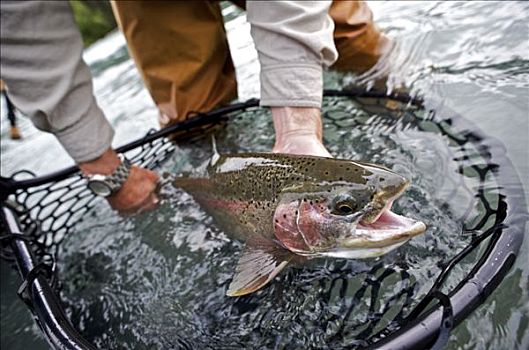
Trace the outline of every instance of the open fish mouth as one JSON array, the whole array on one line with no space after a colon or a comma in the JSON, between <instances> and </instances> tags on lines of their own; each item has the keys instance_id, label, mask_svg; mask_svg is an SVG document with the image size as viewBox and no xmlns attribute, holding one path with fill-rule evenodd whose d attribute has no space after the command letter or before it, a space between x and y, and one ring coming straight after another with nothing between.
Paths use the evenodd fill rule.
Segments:
<instances>
[{"instance_id":1,"label":"open fish mouth","mask_svg":"<svg viewBox=\"0 0 529 350\"><path fill-rule=\"evenodd\" d=\"M362 219L356 226L354 235L344 238L339 244L345 248L381 248L396 245L394 244L403 243L413 237L423 233L426 229L425 224L407 217L399 215L390 210L394 200L390 200L376 215L370 215L368 220Z\"/></svg>"},{"instance_id":2,"label":"open fish mouth","mask_svg":"<svg viewBox=\"0 0 529 350\"><path fill-rule=\"evenodd\" d=\"M422 233L426 230L425 224L407 217L396 214L390 210L391 204L383 210L382 210L374 222L368 223L360 222L356 228L356 234L370 238L369 240L375 245L384 245L387 243L395 243L395 241L406 240Z\"/></svg>"}]
</instances>

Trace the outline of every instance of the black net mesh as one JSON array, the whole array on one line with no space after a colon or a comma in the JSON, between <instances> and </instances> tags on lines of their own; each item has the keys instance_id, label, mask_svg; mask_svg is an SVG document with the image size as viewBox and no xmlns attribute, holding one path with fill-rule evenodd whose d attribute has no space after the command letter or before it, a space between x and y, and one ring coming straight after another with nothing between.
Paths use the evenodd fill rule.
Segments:
<instances>
[{"instance_id":1,"label":"black net mesh","mask_svg":"<svg viewBox=\"0 0 529 350\"><path fill-rule=\"evenodd\" d=\"M455 147L465 151L459 162L458 172L480 184L476 194L463 182L451 184L454 191L465 192L477 197L481 209L479 218L468 219L469 207L463 217L465 223L461 233L470 237L468 245L449 260L441 262L441 272L435 277L436 281L421 301L414 300L416 281L409 275L405 266L386 267L379 263L361 275L364 279L359 288L354 291L354 298L343 298L346 292L350 292L349 279L352 273L350 265L338 262L334 265L332 283L321 283L319 299L336 301L332 310L322 308L318 315L319 323L327 325L323 335L313 334L323 337L326 343L348 344L353 347L366 347L393 333L433 305L440 302L439 294L448 296L463 281L453 281L448 288L444 284L451 272L457 264L471 254L476 255L474 269L483 261L478 256L485 256L495 241L487 237L500 235L505 217L505 207L501 194L488 190L485 184L492 179L497 165L491 163L490 154L486 147L476 145L481 138L471 132L461 133L452 131L452 120L448 118L434 118L433 113L424 109L421 102L413 101L405 95L389 98L382 96L365 94L352 99L371 115L385 115L389 132L397 119L401 128L407 124L418 126L422 130L427 130L442 134ZM18 212L22 226L32 243L36 257L42 261L57 260L58 247L63 239L74 230L75 226L89 211L96 199L86 187L85 181L77 172L67 178L24 189L19 189L8 199ZM166 137L162 137L143 143L125 153L134 164L154 169L170 156L176 146ZM345 107L342 114L325 115L326 128L339 128L352 125L349 111ZM282 334L270 338L270 347L278 343L294 345L315 342L301 339L285 340ZM395 293L384 299L380 294L384 284L400 285ZM34 174L23 170L13 175L15 181L33 178ZM367 307L369 318L356 319L352 316ZM337 97L326 100L326 106L340 103L344 98ZM227 115L224 119L248 116L239 111ZM2 250L3 257L9 259L11 253L4 243ZM286 278L295 278L292 273L287 273ZM477 163L472 155L480 158ZM203 127L198 126L199 134ZM357 280L360 275L354 274Z\"/></svg>"},{"instance_id":2,"label":"black net mesh","mask_svg":"<svg viewBox=\"0 0 529 350\"><path fill-rule=\"evenodd\" d=\"M60 181L51 181L45 184L17 191L11 199L16 203L15 208L18 212L21 225L35 248L34 252L37 257L56 256L58 246L65 237L92 207L96 197L86 186L86 181L78 172ZM161 138L146 143L126 153L132 163L151 169L155 168L174 151L174 145L166 138ZM15 181L35 177L33 173L26 171L20 171L11 176ZM8 258L9 252L3 251L3 255Z\"/></svg>"}]
</instances>

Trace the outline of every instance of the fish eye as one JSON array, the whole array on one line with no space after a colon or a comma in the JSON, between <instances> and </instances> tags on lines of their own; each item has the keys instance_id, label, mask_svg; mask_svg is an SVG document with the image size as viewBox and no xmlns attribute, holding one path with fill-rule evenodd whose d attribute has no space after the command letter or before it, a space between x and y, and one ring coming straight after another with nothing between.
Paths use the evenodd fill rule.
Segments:
<instances>
[{"instance_id":1,"label":"fish eye","mask_svg":"<svg viewBox=\"0 0 529 350\"><path fill-rule=\"evenodd\" d=\"M339 204L339 205L337 208L337 210L340 214L347 215L353 212L353 208L348 204L344 203L343 204Z\"/></svg>"},{"instance_id":2,"label":"fish eye","mask_svg":"<svg viewBox=\"0 0 529 350\"><path fill-rule=\"evenodd\" d=\"M348 195L341 195L336 198L332 207L332 214L339 215L349 215L357 211L357 205L356 201L352 196Z\"/></svg>"}]
</instances>

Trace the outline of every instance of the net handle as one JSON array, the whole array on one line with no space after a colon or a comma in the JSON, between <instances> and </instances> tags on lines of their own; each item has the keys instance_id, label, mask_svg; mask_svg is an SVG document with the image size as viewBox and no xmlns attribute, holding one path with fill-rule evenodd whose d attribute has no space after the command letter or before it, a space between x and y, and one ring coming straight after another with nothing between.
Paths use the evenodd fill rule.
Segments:
<instances>
[{"instance_id":1,"label":"net handle","mask_svg":"<svg viewBox=\"0 0 529 350\"><path fill-rule=\"evenodd\" d=\"M51 346L56 349L75 350L96 350L93 346L83 338L73 326L66 315L59 299L53 290L50 282L48 269L42 265L36 264L28 243L24 238L18 239L17 236L24 236L24 232L21 228L16 215L11 209L2 204L0 207L0 219L8 235L15 238L10 240L10 246L16 258L16 264L20 274L24 282L19 290L24 296L23 300L30 306L30 310L35 316L37 323L46 336L45 337Z\"/></svg>"}]
</instances>

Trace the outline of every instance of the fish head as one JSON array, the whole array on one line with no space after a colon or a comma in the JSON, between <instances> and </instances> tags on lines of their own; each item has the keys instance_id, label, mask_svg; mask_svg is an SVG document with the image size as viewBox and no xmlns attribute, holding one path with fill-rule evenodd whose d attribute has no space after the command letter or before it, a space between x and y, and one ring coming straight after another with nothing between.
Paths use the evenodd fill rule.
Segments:
<instances>
[{"instance_id":1,"label":"fish head","mask_svg":"<svg viewBox=\"0 0 529 350\"><path fill-rule=\"evenodd\" d=\"M393 201L401 195L409 185L409 181L389 169L375 165L345 161L347 165L322 172L321 177L316 176L284 188L278 198L278 204L274 213L274 234L279 243L295 254L307 256L325 256L345 258L360 258L380 256L403 244L411 238L425 231L425 225L421 222L393 213L391 209Z\"/></svg>"}]
</instances>

